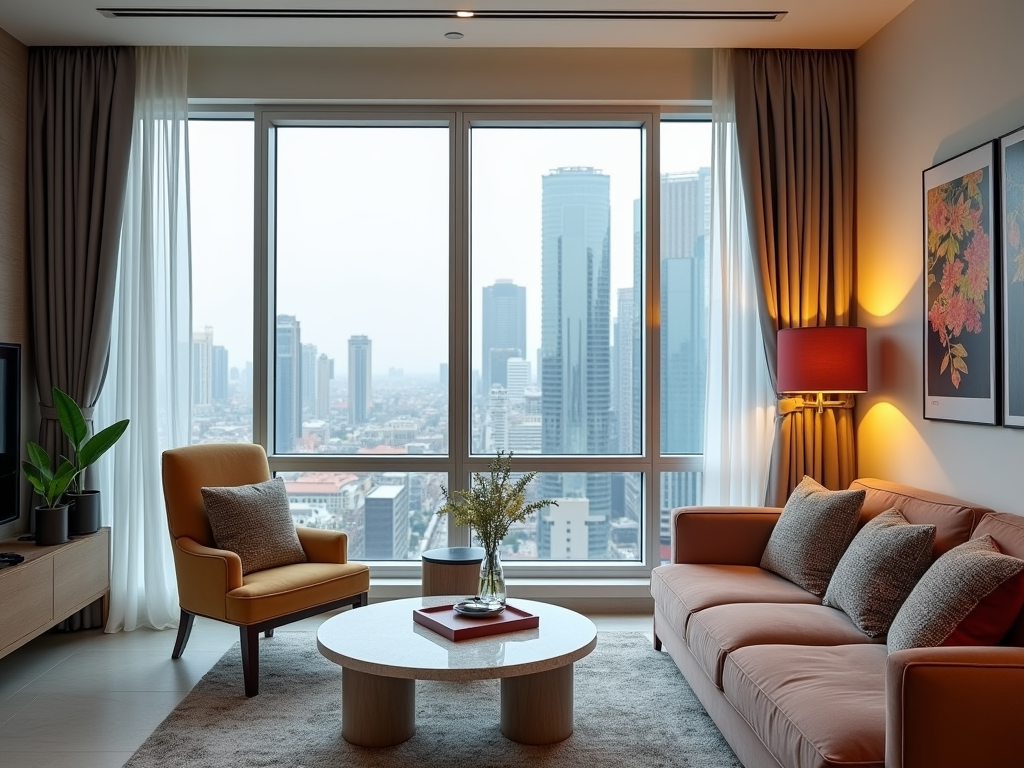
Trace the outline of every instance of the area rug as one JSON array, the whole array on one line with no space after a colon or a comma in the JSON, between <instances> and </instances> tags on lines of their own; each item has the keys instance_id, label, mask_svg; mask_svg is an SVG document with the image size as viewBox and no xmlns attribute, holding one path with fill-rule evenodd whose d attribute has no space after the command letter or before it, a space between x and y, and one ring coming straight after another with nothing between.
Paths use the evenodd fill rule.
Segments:
<instances>
[{"instance_id":1,"label":"area rug","mask_svg":"<svg viewBox=\"0 0 1024 768\"><path fill-rule=\"evenodd\" d=\"M259 696L247 700L242 691L242 671L238 645L227 652L129 760L126 768L224 768L228 766L269 766L295 768L516 768L619 768L632 765L647 768L742 768L669 656L655 651L642 633L601 632L595 652L576 663L574 733L569 739L551 746L524 746L503 738L499 726L499 681L459 682L416 681L416 734L399 746L377 749L353 747L340 734L341 670L318 652L314 633L278 631L273 638L260 640L261 671Z\"/></svg>"}]
</instances>

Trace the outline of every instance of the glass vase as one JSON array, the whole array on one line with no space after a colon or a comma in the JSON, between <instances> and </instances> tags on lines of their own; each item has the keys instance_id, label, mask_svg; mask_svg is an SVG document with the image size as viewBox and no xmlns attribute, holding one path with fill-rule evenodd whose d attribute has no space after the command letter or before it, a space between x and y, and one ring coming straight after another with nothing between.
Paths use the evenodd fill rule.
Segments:
<instances>
[{"instance_id":1,"label":"glass vase","mask_svg":"<svg viewBox=\"0 0 1024 768\"><path fill-rule=\"evenodd\" d=\"M490 602L497 602L504 606L506 602L506 588L502 565L499 553L495 552L486 552L481 564L478 593L478 597L482 600Z\"/></svg>"}]
</instances>

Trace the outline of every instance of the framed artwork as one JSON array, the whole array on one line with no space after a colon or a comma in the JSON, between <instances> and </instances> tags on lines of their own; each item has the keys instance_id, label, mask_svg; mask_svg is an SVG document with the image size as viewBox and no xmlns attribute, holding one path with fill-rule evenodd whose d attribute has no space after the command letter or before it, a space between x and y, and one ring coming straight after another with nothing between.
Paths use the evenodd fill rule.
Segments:
<instances>
[{"instance_id":1,"label":"framed artwork","mask_svg":"<svg viewBox=\"0 0 1024 768\"><path fill-rule=\"evenodd\" d=\"M990 142L923 171L924 221L924 418L988 424L999 424L997 360L998 318L995 313L996 237L995 142Z\"/></svg>"},{"instance_id":2,"label":"framed artwork","mask_svg":"<svg viewBox=\"0 0 1024 768\"><path fill-rule=\"evenodd\" d=\"M1001 177L1000 189L1002 238L1000 258L1002 271L1002 359L1003 381L1003 425L1010 427L1024 427L1024 127L1001 138L999 142Z\"/></svg>"}]
</instances>

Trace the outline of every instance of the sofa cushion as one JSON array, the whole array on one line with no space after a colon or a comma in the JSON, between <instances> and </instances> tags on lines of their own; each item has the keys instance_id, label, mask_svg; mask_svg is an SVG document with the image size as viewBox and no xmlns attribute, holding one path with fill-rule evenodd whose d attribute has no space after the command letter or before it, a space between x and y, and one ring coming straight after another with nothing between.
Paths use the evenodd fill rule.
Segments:
<instances>
[{"instance_id":1,"label":"sofa cushion","mask_svg":"<svg viewBox=\"0 0 1024 768\"><path fill-rule=\"evenodd\" d=\"M761 567L789 580L820 597L824 594L833 572L856 531L860 509L866 493L862 490L830 491L806 475L791 494L769 539L760 563Z\"/></svg>"},{"instance_id":2,"label":"sofa cushion","mask_svg":"<svg viewBox=\"0 0 1024 768\"><path fill-rule=\"evenodd\" d=\"M651 595L681 637L685 637L686 625L691 613L713 606L734 603L787 603L820 604L820 599L789 581L755 566L688 564L669 564L653 568L651 579Z\"/></svg>"},{"instance_id":3,"label":"sofa cushion","mask_svg":"<svg viewBox=\"0 0 1024 768\"><path fill-rule=\"evenodd\" d=\"M887 632L897 612L921 576L931 563L935 525L910 525L898 510L891 509L868 521L855 537L841 559L828 585L822 604L845 612L857 627L871 637L879 637Z\"/></svg>"},{"instance_id":4,"label":"sofa cushion","mask_svg":"<svg viewBox=\"0 0 1024 768\"><path fill-rule=\"evenodd\" d=\"M710 607L693 613L687 625L686 640L689 649L707 675L717 687L722 688L722 671L727 655L736 649L754 645L778 644L824 646L869 643L873 640L859 630L842 611L820 605L802 604L733 604Z\"/></svg>"},{"instance_id":5,"label":"sofa cushion","mask_svg":"<svg viewBox=\"0 0 1024 768\"><path fill-rule=\"evenodd\" d=\"M943 553L967 540L975 527L992 509L953 497L927 491L893 482L870 478L861 478L851 483L850 488L866 490L866 496L861 511L861 523L891 508L899 509L910 524L934 524L936 528L933 557L937 558Z\"/></svg>"},{"instance_id":6,"label":"sofa cushion","mask_svg":"<svg viewBox=\"0 0 1024 768\"><path fill-rule=\"evenodd\" d=\"M782 766L794 768L883 768L885 752L886 701L885 686L886 649L883 644L867 644L827 647L813 647L789 645L763 645L740 648L727 656L723 673L723 693Z\"/></svg>"},{"instance_id":7,"label":"sofa cushion","mask_svg":"<svg viewBox=\"0 0 1024 768\"><path fill-rule=\"evenodd\" d=\"M1007 513L992 513L983 517L973 534L974 538L986 535L991 536L1000 550L1005 554L1024 560L1024 516ZM1004 642L1017 646L1024 646L1024 612L1018 618L1013 628Z\"/></svg>"},{"instance_id":8,"label":"sofa cushion","mask_svg":"<svg viewBox=\"0 0 1024 768\"><path fill-rule=\"evenodd\" d=\"M261 483L232 487L202 487L201 491L216 544L220 548L234 552L240 556L243 575L273 567L306 562L307 558L296 533L291 514L284 479L275 478Z\"/></svg>"},{"instance_id":9,"label":"sofa cushion","mask_svg":"<svg viewBox=\"0 0 1024 768\"><path fill-rule=\"evenodd\" d=\"M910 648L963 645L994 645L1001 641L1014 624L1024 604L1024 561L1001 553L990 535L983 535L954 548L938 559L919 581L894 620L888 638L889 651L896 651Z\"/></svg>"}]
</instances>

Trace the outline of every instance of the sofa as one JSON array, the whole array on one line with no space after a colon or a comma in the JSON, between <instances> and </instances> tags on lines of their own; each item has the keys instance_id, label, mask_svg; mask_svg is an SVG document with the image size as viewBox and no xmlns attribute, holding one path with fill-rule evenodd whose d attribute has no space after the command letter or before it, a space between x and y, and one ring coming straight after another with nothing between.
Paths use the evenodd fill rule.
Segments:
<instances>
[{"instance_id":1,"label":"sofa","mask_svg":"<svg viewBox=\"0 0 1024 768\"><path fill-rule=\"evenodd\" d=\"M667 650L745 768L991 768L1024 765L1024 614L1020 615L1001 645L921 648L888 652L885 637L869 638L843 612L822 604L822 599L758 565L782 509L755 507L688 507L673 511L671 561L653 570L650 589L654 600L654 648ZM935 524L934 558L973 537L990 535L1004 554L1024 559L1024 517L1001 513L957 499L877 479L858 479L850 488L865 490L860 525L890 508L899 509L910 524Z\"/></svg>"}]
</instances>

